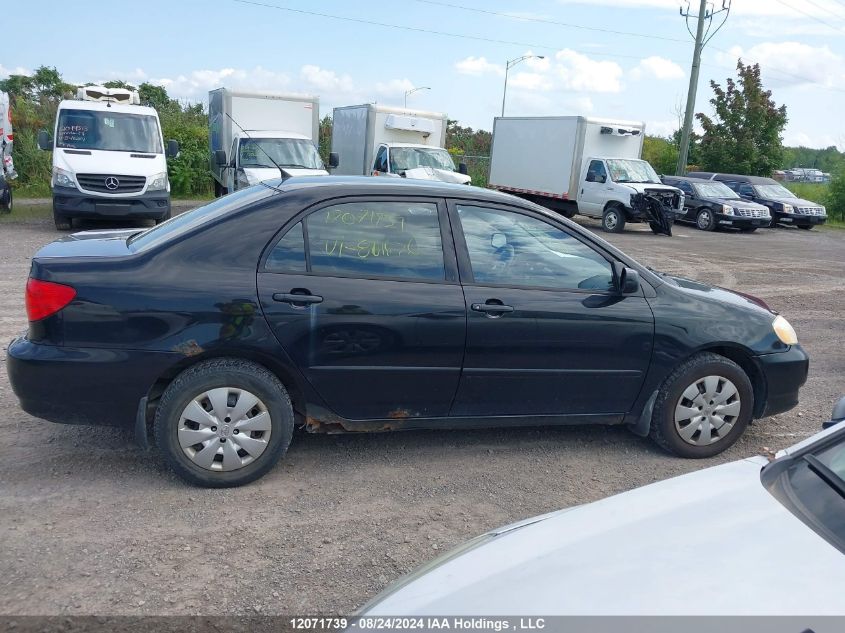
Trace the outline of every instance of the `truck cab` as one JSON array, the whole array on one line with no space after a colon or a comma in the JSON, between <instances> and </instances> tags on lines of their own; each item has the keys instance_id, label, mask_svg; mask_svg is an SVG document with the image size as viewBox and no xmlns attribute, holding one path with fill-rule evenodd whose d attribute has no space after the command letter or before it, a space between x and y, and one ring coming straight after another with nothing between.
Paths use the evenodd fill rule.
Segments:
<instances>
[{"instance_id":1,"label":"truck cab","mask_svg":"<svg viewBox=\"0 0 845 633\"><path fill-rule=\"evenodd\" d=\"M436 180L461 184L471 184L471 178L466 172L466 166L462 163L457 169L450 153L446 149L427 145L407 143L381 143L376 150L372 173L373 176L383 176L402 177L415 179Z\"/></svg>"},{"instance_id":2,"label":"truck cab","mask_svg":"<svg viewBox=\"0 0 845 633\"><path fill-rule=\"evenodd\" d=\"M178 156L178 143L172 140L165 146L157 112L154 108L141 106L137 92L121 89L110 89L97 86L79 87L76 100L63 100L59 105L52 137L45 131L39 132L39 148L53 151L51 185L53 197L53 212L56 229L70 230L74 218L138 218L151 219L158 223L171 217L170 184L168 178L166 158Z\"/></svg>"},{"instance_id":3,"label":"truck cab","mask_svg":"<svg viewBox=\"0 0 845 633\"><path fill-rule=\"evenodd\" d=\"M299 176L328 175L326 168L314 144L308 136L292 132L252 130L234 137L228 156L220 155L222 178L226 192L236 191L282 175ZM280 168L285 171L280 175Z\"/></svg>"}]
</instances>

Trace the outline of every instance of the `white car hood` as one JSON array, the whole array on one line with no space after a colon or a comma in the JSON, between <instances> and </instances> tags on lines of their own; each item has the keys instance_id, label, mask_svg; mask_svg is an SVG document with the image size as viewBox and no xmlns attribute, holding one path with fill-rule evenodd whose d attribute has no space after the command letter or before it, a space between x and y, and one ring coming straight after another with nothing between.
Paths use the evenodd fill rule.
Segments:
<instances>
[{"instance_id":1,"label":"white car hood","mask_svg":"<svg viewBox=\"0 0 845 633\"><path fill-rule=\"evenodd\" d=\"M369 615L845 615L842 589L845 585L845 556L780 505L761 485L759 477L765 458L755 458L730 463L671 479L556 514L538 522L506 532L444 563L393 591L389 589L364 612Z\"/></svg>"},{"instance_id":2,"label":"white car hood","mask_svg":"<svg viewBox=\"0 0 845 633\"><path fill-rule=\"evenodd\" d=\"M637 192L642 194L646 189L677 192L678 190L676 187L665 185L661 183L616 183L631 188Z\"/></svg>"},{"instance_id":3,"label":"white car hood","mask_svg":"<svg viewBox=\"0 0 845 633\"><path fill-rule=\"evenodd\" d=\"M167 171L165 158L164 154L149 154L141 152L134 152L87 150L90 154L67 153L64 149L56 148L54 152L54 165L72 173L146 176L147 177Z\"/></svg>"},{"instance_id":4,"label":"white car hood","mask_svg":"<svg viewBox=\"0 0 845 633\"><path fill-rule=\"evenodd\" d=\"M419 167L417 168L409 169L404 172L406 178L413 179L428 180L432 180L450 183L465 184L471 182L471 176L457 172L441 169L429 167Z\"/></svg>"},{"instance_id":5,"label":"white car hood","mask_svg":"<svg viewBox=\"0 0 845 633\"><path fill-rule=\"evenodd\" d=\"M279 179L281 175L279 169L275 168L243 168L243 171L250 185L254 185L267 180ZM327 171L319 169L308 169L284 168L284 171L294 177L299 176L318 176L329 175Z\"/></svg>"}]
</instances>

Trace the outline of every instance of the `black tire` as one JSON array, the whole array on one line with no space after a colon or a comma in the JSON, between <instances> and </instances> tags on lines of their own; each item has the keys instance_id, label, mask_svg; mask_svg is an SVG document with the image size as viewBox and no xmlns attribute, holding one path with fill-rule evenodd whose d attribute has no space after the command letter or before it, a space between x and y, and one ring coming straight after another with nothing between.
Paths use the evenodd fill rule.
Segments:
<instances>
[{"instance_id":1,"label":"black tire","mask_svg":"<svg viewBox=\"0 0 845 633\"><path fill-rule=\"evenodd\" d=\"M162 223L172 218L172 210L169 209L161 218L155 220L155 224L157 225Z\"/></svg>"},{"instance_id":2,"label":"black tire","mask_svg":"<svg viewBox=\"0 0 845 633\"><path fill-rule=\"evenodd\" d=\"M716 227L716 221L711 209L705 207L698 210L696 216L696 225L698 229L710 232L714 231Z\"/></svg>"},{"instance_id":3,"label":"black tire","mask_svg":"<svg viewBox=\"0 0 845 633\"><path fill-rule=\"evenodd\" d=\"M13 191L9 185L5 181L1 176L0 179L0 214L8 214L12 212L13 200Z\"/></svg>"},{"instance_id":4,"label":"black tire","mask_svg":"<svg viewBox=\"0 0 845 633\"><path fill-rule=\"evenodd\" d=\"M808 230L812 230L813 226L811 225L797 225L799 229Z\"/></svg>"},{"instance_id":5,"label":"black tire","mask_svg":"<svg viewBox=\"0 0 845 633\"><path fill-rule=\"evenodd\" d=\"M706 458L719 454L734 444L744 431L751 419L754 406L754 392L749 377L736 363L722 356L711 353L700 353L688 359L675 368L661 386L653 411L649 436L660 446L675 455L687 458ZM722 437L706 445L698 445L687 442L681 436L675 424L675 408L683 403L681 398L685 390L706 376L718 376L731 382L736 387L740 405L740 412L732 420L733 427Z\"/></svg>"},{"instance_id":6,"label":"black tire","mask_svg":"<svg viewBox=\"0 0 845 633\"><path fill-rule=\"evenodd\" d=\"M615 233L620 233L624 231L625 223L626 222L624 209L618 205L610 205L604 210L602 218L602 227L605 231Z\"/></svg>"},{"instance_id":7,"label":"black tire","mask_svg":"<svg viewBox=\"0 0 845 633\"><path fill-rule=\"evenodd\" d=\"M240 486L252 482L266 474L286 452L292 437L294 426L293 410L289 396L285 388L275 375L258 365L238 359L215 359L199 363L185 370L170 383L162 396L155 415L154 430L156 442L169 466L182 478L188 482L202 487L219 488ZM178 428L182 413L191 401L205 391L220 387L227 387L247 390L259 398L264 404L270 417L270 438L264 451L250 463L242 467L227 471L206 469L193 462L184 452L178 441Z\"/></svg>"},{"instance_id":8,"label":"black tire","mask_svg":"<svg viewBox=\"0 0 845 633\"><path fill-rule=\"evenodd\" d=\"M58 215L54 209L53 214L55 228L60 231L67 231L72 229L72 218Z\"/></svg>"},{"instance_id":9,"label":"black tire","mask_svg":"<svg viewBox=\"0 0 845 633\"><path fill-rule=\"evenodd\" d=\"M758 227L742 227L741 229L740 227L740 232L745 233L752 233L756 231Z\"/></svg>"}]
</instances>

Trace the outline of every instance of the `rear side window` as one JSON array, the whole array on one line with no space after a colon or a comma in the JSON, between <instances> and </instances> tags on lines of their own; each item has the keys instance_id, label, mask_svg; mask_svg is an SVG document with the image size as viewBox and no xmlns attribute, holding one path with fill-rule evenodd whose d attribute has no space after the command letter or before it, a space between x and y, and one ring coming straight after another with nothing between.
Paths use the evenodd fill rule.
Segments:
<instances>
[{"instance_id":1,"label":"rear side window","mask_svg":"<svg viewBox=\"0 0 845 633\"><path fill-rule=\"evenodd\" d=\"M267 269L272 271L293 270L290 265L303 266L302 247L307 238L307 268L311 273L334 276L346 276L368 278L389 278L430 281L441 281L445 279L445 269L437 204L431 203L407 202L351 202L329 206L310 214L304 221L304 231L301 223L293 227L275 246L267 261Z\"/></svg>"}]
</instances>

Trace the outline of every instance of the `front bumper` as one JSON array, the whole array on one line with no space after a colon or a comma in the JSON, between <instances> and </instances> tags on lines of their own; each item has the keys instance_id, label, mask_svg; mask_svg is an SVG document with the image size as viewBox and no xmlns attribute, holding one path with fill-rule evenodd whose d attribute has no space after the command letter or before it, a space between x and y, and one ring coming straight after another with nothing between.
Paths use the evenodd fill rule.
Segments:
<instances>
[{"instance_id":1,"label":"front bumper","mask_svg":"<svg viewBox=\"0 0 845 633\"><path fill-rule=\"evenodd\" d=\"M796 214L781 214L779 213L775 215L777 223L781 223L785 225L804 226L813 226L825 224L827 216Z\"/></svg>"},{"instance_id":2,"label":"front bumper","mask_svg":"<svg viewBox=\"0 0 845 633\"><path fill-rule=\"evenodd\" d=\"M787 411L798 405L799 391L806 381L809 367L809 357L800 345L795 345L790 347L788 351L761 355L755 358L757 366L764 378L766 386L766 396L764 405L756 411L755 417L766 417Z\"/></svg>"},{"instance_id":3,"label":"front bumper","mask_svg":"<svg viewBox=\"0 0 845 633\"><path fill-rule=\"evenodd\" d=\"M135 421L138 405L158 378L183 356L175 353L109 349L74 348L36 343L22 337L12 341L7 350L6 367L12 389L18 398L22 409L33 416L56 423L132 427Z\"/></svg>"},{"instance_id":4,"label":"front bumper","mask_svg":"<svg viewBox=\"0 0 845 633\"><path fill-rule=\"evenodd\" d=\"M83 192L75 188L54 186L53 191L53 206L56 216L71 218L141 218L159 220L169 216L171 207L170 194L166 191L147 192L129 197L115 197Z\"/></svg>"},{"instance_id":5,"label":"front bumper","mask_svg":"<svg viewBox=\"0 0 845 633\"><path fill-rule=\"evenodd\" d=\"M756 218L744 216L732 215L728 215L720 213L714 213L714 218L716 222L717 226L733 228L741 228L764 227L769 226L771 219L770 217Z\"/></svg>"}]
</instances>

